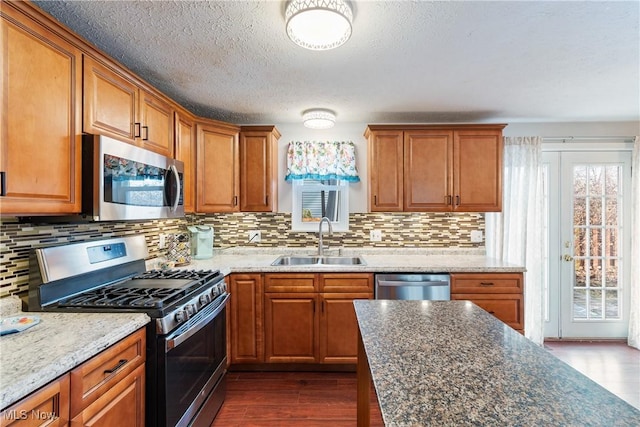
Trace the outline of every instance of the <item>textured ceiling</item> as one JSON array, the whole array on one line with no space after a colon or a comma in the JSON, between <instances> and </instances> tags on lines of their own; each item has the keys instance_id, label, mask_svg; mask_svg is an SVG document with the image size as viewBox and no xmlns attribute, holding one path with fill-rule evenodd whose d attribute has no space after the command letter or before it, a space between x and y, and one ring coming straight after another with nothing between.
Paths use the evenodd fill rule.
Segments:
<instances>
[{"instance_id":1,"label":"textured ceiling","mask_svg":"<svg viewBox=\"0 0 640 427\"><path fill-rule=\"evenodd\" d=\"M82 1L35 1L37 5L190 110L203 116L240 124L299 123L302 111L314 107L333 109L341 122L390 123L434 122L519 122L617 121L640 120L640 1L546 1L354 1L353 36L344 46L328 52L302 50L287 38L284 27L284 1Z\"/></svg>"}]
</instances>

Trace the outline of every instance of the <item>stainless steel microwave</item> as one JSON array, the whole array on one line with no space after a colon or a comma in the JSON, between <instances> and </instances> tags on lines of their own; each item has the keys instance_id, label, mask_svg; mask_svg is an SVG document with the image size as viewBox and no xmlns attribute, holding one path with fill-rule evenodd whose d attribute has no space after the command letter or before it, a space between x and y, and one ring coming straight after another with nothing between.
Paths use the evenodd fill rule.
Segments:
<instances>
[{"instance_id":1,"label":"stainless steel microwave","mask_svg":"<svg viewBox=\"0 0 640 427\"><path fill-rule=\"evenodd\" d=\"M82 196L83 216L85 220L100 221L135 220L174 218L184 216L183 194L183 180L184 166L182 162L118 140L100 135L84 135L82 145Z\"/></svg>"},{"instance_id":2,"label":"stainless steel microwave","mask_svg":"<svg viewBox=\"0 0 640 427\"><path fill-rule=\"evenodd\" d=\"M84 134L82 140L82 213L67 215L22 216L17 219L23 223L70 223L104 221L148 220L184 217L183 190L184 163L179 161L127 143L105 136Z\"/></svg>"}]
</instances>

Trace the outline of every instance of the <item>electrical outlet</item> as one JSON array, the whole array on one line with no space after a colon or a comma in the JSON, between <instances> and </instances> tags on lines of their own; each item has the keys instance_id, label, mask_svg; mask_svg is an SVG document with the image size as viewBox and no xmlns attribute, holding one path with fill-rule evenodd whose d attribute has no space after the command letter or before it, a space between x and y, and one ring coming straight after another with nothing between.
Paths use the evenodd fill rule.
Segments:
<instances>
[{"instance_id":1,"label":"electrical outlet","mask_svg":"<svg viewBox=\"0 0 640 427\"><path fill-rule=\"evenodd\" d=\"M473 230L472 229L470 239L471 237L471 242L478 243L483 241L483 232L480 230Z\"/></svg>"},{"instance_id":2,"label":"electrical outlet","mask_svg":"<svg viewBox=\"0 0 640 427\"><path fill-rule=\"evenodd\" d=\"M166 234L160 232L159 237L158 249L164 249L166 246Z\"/></svg>"},{"instance_id":3,"label":"electrical outlet","mask_svg":"<svg viewBox=\"0 0 640 427\"><path fill-rule=\"evenodd\" d=\"M370 233L370 241L377 242L378 242L382 240L382 231L380 230L371 230Z\"/></svg>"},{"instance_id":4,"label":"electrical outlet","mask_svg":"<svg viewBox=\"0 0 640 427\"><path fill-rule=\"evenodd\" d=\"M261 231L259 230L250 230L248 234L248 242L251 243L257 243L261 241Z\"/></svg>"}]
</instances>

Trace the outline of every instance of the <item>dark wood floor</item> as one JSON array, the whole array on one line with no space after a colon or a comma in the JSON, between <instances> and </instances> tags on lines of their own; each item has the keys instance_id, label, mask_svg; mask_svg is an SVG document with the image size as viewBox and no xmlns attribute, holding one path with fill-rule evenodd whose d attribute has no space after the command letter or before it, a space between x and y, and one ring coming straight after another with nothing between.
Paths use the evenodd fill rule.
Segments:
<instances>
[{"instance_id":1,"label":"dark wood floor","mask_svg":"<svg viewBox=\"0 0 640 427\"><path fill-rule=\"evenodd\" d=\"M217 427L286 426L306 427L321 426L352 427L356 425L356 373L310 372L228 372L227 377L227 394L225 402L212 426ZM371 396L371 426L383 426L375 395Z\"/></svg>"},{"instance_id":2,"label":"dark wood floor","mask_svg":"<svg viewBox=\"0 0 640 427\"><path fill-rule=\"evenodd\" d=\"M640 410L640 350L635 349L619 341L588 341L584 342L558 341L546 341L545 346L551 353L605 388Z\"/></svg>"},{"instance_id":3,"label":"dark wood floor","mask_svg":"<svg viewBox=\"0 0 640 427\"><path fill-rule=\"evenodd\" d=\"M227 394L225 402L213 424L214 427L224 427L279 426L283 427L356 426L356 373L280 372L228 372L227 377ZM632 348L621 342L546 342L544 347L553 354L610 391L640 409L640 351ZM374 427L383 425L375 394L371 393L371 420Z\"/></svg>"}]
</instances>

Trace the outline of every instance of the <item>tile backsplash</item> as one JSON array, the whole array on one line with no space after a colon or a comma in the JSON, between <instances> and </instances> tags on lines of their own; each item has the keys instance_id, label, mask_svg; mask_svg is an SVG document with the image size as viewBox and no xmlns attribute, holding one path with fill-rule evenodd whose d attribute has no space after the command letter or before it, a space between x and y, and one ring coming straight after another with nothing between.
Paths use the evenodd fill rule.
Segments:
<instances>
[{"instance_id":1,"label":"tile backsplash","mask_svg":"<svg viewBox=\"0 0 640 427\"><path fill-rule=\"evenodd\" d=\"M140 222L109 222L74 224L49 224L43 225L18 222L17 218L3 218L0 227L0 297L28 290L30 248L63 244L71 242L140 234L145 235L151 259L165 254L158 248L159 234L184 231L186 226L191 224L210 225L215 230L214 247L246 246L255 247L307 247L317 245L317 233L290 231L290 213L229 213L231 214L188 215L185 219L159 220ZM447 247L470 248L484 247L484 243L471 243L470 236L472 230L485 230L484 214L478 213L355 213L350 215L350 230L346 232L335 232L325 240L331 247L416 247L439 248ZM247 243L249 230L261 230L261 243ZM373 229L382 231L382 242L371 242L368 237Z\"/></svg>"}]
</instances>

